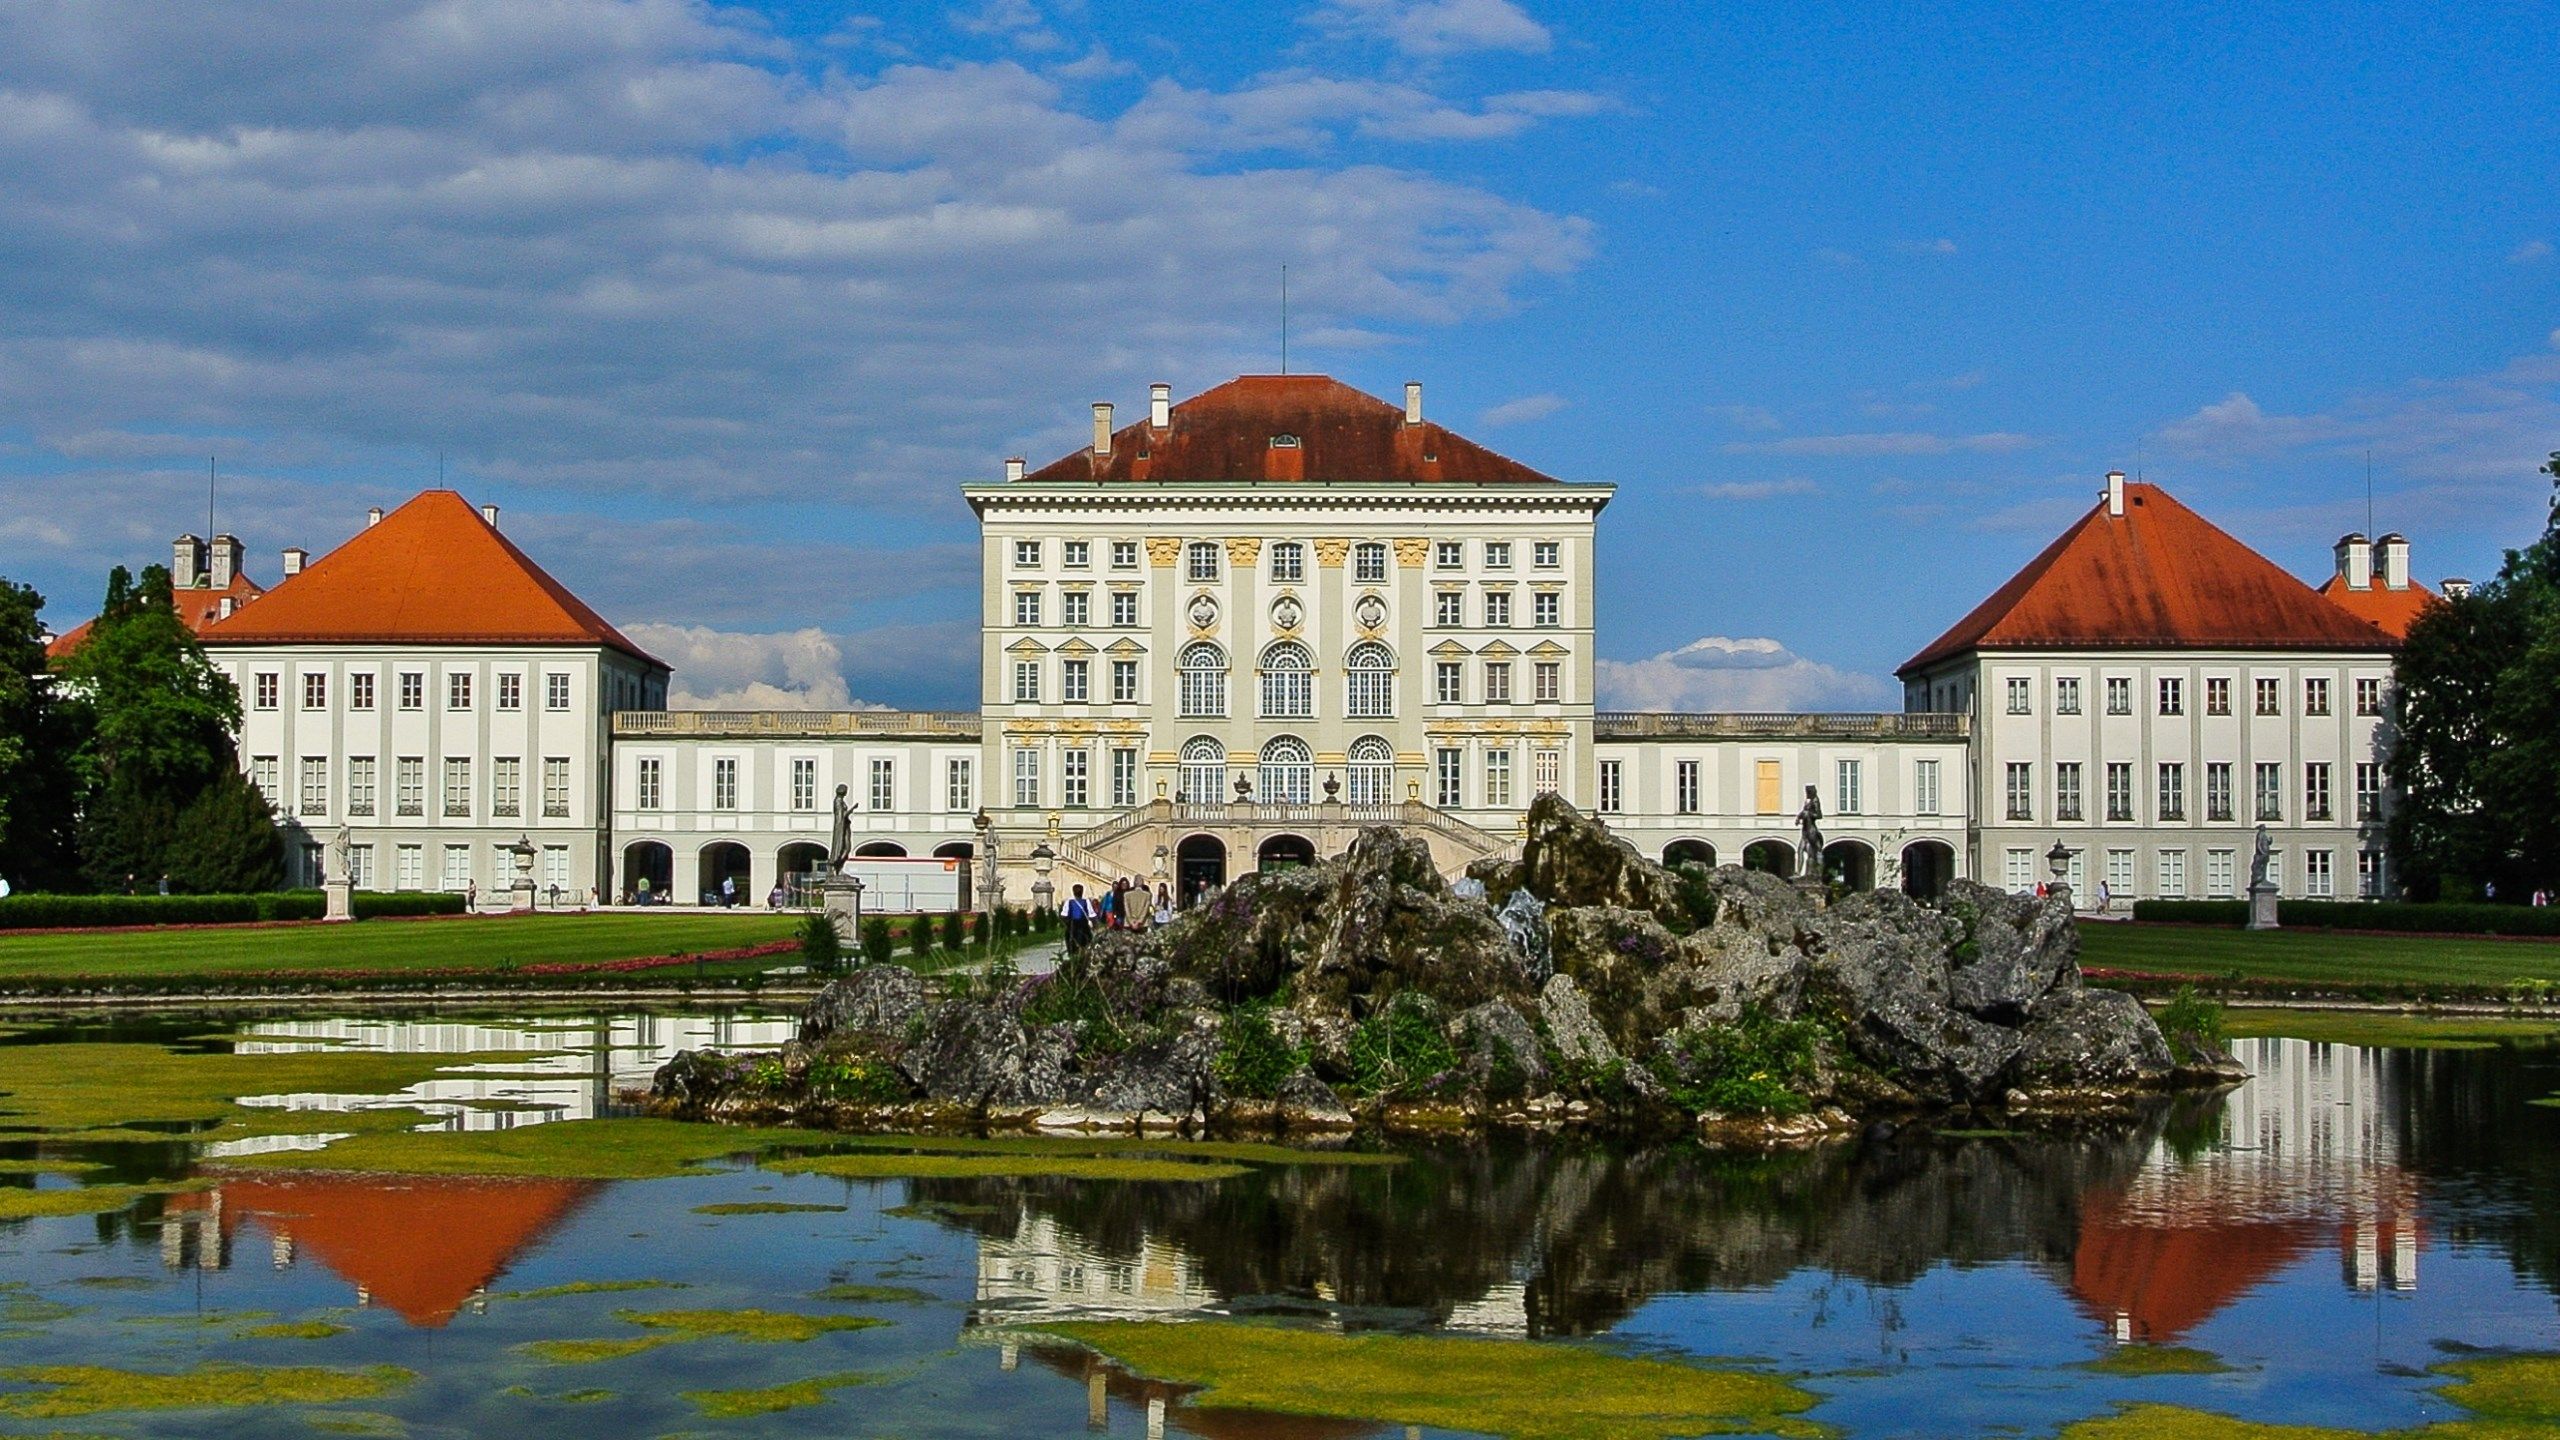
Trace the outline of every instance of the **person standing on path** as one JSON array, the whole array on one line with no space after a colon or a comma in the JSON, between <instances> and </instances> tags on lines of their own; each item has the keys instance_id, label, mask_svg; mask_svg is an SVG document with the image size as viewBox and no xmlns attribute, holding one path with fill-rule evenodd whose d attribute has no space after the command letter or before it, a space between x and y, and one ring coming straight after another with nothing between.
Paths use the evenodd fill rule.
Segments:
<instances>
[{"instance_id":1,"label":"person standing on path","mask_svg":"<svg viewBox=\"0 0 2560 1440\"><path fill-rule=\"evenodd\" d=\"M1086 898L1083 885L1079 883L1071 886L1071 896L1063 908L1066 931L1066 947L1069 955L1080 954L1089 944L1092 937L1094 910L1092 902Z\"/></svg>"}]
</instances>

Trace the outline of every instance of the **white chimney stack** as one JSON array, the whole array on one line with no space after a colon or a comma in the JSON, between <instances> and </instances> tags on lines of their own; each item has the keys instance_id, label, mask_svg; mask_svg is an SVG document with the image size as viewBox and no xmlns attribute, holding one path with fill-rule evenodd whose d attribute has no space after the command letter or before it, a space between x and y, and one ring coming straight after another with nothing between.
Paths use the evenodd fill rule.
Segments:
<instances>
[{"instance_id":1,"label":"white chimney stack","mask_svg":"<svg viewBox=\"0 0 2560 1440\"><path fill-rule=\"evenodd\" d=\"M1009 457L1005 463L1005 479L1009 482L1022 480L1025 475L1026 463L1023 457Z\"/></svg>"},{"instance_id":2,"label":"white chimney stack","mask_svg":"<svg viewBox=\"0 0 2560 1440\"><path fill-rule=\"evenodd\" d=\"M2406 538L2395 532L2384 535L2375 542L2383 588L2392 591L2405 591L2410 585L2409 546Z\"/></svg>"},{"instance_id":3,"label":"white chimney stack","mask_svg":"<svg viewBox=\"0 0 2560 1440\"><path fill-rule=\"evenodd\" d=\"M1418 381L1406 381L1404 387L1404 424L1417 425L1422 422L1422 384Z\"/></svg>"},{"instance_id":4,"label":"white chimney stack","mask_svg":"<svg viewBox=\"0 0 2560 1440\"><path fill-rule=\"evenodd\" d=\"M2334 548L2338 576L2342 584L2351 591L2364 591L2371 589L2373 574L2372 543L2362 533L2350 532L2339 540Z\"/></svg>"},{"instance_id":5,"label":"white chimney stack","mask_svg":"<svg viewBox=\"0 0 2560 1440\"><path fill-rule=\"evenodd\" d=\"M176 538L173 544L173 559L171 574L173 589L188 589L197 587L203 563L202 541L190 533Z\"/></svg>"},{"instance_id":6,"label":"white chimney stack","mask_svg":"<svg viewBox=\"0 0 2560 1440\"><path fill-rule=\"evenodd\" d=\"M494 530L498 527L499 506L492 504L483 504L480 508L481 517L488 526Z\"/></svg>"},{"instance_id":7,"label":"white chimney stack","mask_svg":"<svg viewBox=\"0 0 2560 1440\"><path fill-rule=\"evenodd\" d=\"M2446 599L2457 600L2468 598L2472 592L2472 584L2467 578L2455 577L2447 577L2440 581L2440 589Z\"/></svg>"},{"instance_id":8,"label":"white chimney stack","mask_svg":"<svg viewBox=\"0 0 2560 1440\"><path fill-rule=\"evenodd\" d=\"M227 619L235 612L235 598L227 595L220 598L217 619Z\"/></svg>"},{"instance_id":9,"label":"white chimney stack","mask_svg":"<svg viewBox=\"0 0 2560 1440\"><path fill-rule=\"evenodd\" d=\"M216 535L209 544L208 585L215 590L228 590L238 572L241 553L241 543L235 535Z\"/></svg>"},{"instance_id":10,"label":"white chimney stack","mask_svg":"<svg viewBox=\"0 0 2560 1440\"><path fill-rule=\"evenodd\" d=\"M371 528L381 522L384 512L380 506L369 508L367 513L366 528Z\"/></svg>"},{"instance_id":11,"label":"white chimney stack","mask_svg":"<svg viewBox=\"0 0 2560 1440\"><path fill-rule=\"evenodd\" d=\"M300 574L308 561L308 551L301 547L286 547L282 552L281 573L287 577Z\"/></svg>"},{"instance_id":12,"label":"white chimney stack","mask_svg":"<svg viewBox=\"0 0 2560 1440\"><path fill-rule=\"evenodd\" d=\"M1098 458L1106 458L1111 454L1113 405L1107 402L1095 402L1092 406L1093 430L1092 452Z\"/></svg>"},{"instance_id":13,"label":"white chimney stack","mask_svg":"<svg viewBox=\"0 0 2560 1440\"><path fill-rule=\"evenodd\" d=\"M1150 386L1150 427L1161 431L1170 425L1171 387L1166 383L1156 383Z\"/></svg>"},{"instance_id":14,"label":"white chimney stack","mask_svg":"<svg viewBox=\"0 0 2560 1440\"><path fill-rule=\"evenodd\" d=\"M2125 513L2125 473L2119 470L2110 470L2106 476L2105 497L2108 515L2112 517L2122 517Z\"/></svg>"}]
</instances>

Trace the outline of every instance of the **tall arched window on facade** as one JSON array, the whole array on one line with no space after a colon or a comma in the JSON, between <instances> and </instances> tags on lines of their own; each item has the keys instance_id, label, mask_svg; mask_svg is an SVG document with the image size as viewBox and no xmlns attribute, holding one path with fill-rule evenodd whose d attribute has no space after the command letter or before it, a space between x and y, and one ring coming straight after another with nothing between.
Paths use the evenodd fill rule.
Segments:
<instances>
[{"instance_id":1,"label":"tall arched window on facade","mask_svg":"<svg viewBox=\"0 0 2560 1440\"><path fill-rule=\"evenodd\" d=\"M1263 655L1261 683L1261 716L1297 719L1314 715L1312 660L1306 648L1293 642L1280 642L1269 647Z\"/></svg>"},{"instance_id":2,"label":"tall arched window on facade","mask_svg":"<svg viewBox=\"0 0 2560 1440\"><path fill-rule=\"evenodd\" d=\"M1355 740L1347 752L1347 800L1354 806L1376 806L1390 804L1393 798L1394 754L1392 744L1382 737L1371 735Z\"/></svg>"},{"instance_id":3,"label":"tall arched window on facade","mask_svg":"<svg viewBox=\"0 0 2560 1440\"><path fill-rule=\"evenodd\" d=\"M1178 778L1179 799L1189 804L1213 804L1222 801L1225 784L1225 746L1212 737L1197 737L1185 743L1181 751Z\"/></svg>"},{"instance_id":4,"label":"tall arched window on facade","mask_svg":"<svg viewBox=\"0 0 2560 1440\"><path fill-rule=\"evenodd\" d=\"M1312 753L1304 741L1283 735L1267 742L1261 751L1258 798L1266 804L1312 804L1313 778Z\"/></svg>"},{"instance_id":5,"label":"tall arched window on facade","mask_svg":"<svg viewBox=\"0 0 2560 1440\"><path fill-rule=\"evenodd\" d=\"M1346 658L1346 715L1355 718L1383 718L1393 716L1394 660L1384 644L1368 641L1353 646Z\"/></svg>"},{"instance_id":6,"label":"tall arched window on facade","mask_svg":"<svg viewBox=\"0 0 2560 1440\"><path fill-rule=\"evenodd\" d=\"M1184 647L1177 659L1179 702L1179 714L1185 717L1222 717L1227 713L1226 690L1227 660L1222 649L1214 643L1202 641Z\"/></svg>"}]
</instances>

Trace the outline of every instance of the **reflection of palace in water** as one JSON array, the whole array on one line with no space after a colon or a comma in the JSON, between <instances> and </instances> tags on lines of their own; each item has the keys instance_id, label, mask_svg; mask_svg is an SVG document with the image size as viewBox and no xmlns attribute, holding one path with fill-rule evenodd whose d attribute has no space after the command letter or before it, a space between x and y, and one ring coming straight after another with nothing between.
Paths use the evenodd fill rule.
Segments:
<instances>
[{"instance_id":1,"label":"reflection of palace in water","mask_svg":"<svg viewBox=\"0 0 2560 1440\"><path fill-rule=\"evenodd\" d=\"M2417 1181L2402 1167L2399 1140L2389 1118L2404 1108L2385 1073L2386 1053L2348 1046L2270 1039L2235 1046L2256 1077L2227 1097L2221 1145L2183 1157L2167 1140L2156 1144L2124 1189L2087 1195L2069 1281L2074 1297L2120 1340L2164 1342L2177 1338L2324 1245L2336 1245L2344 1282L2357 1290L2416 1288L2420 1245Z\"/></svg>"}]
</instances>

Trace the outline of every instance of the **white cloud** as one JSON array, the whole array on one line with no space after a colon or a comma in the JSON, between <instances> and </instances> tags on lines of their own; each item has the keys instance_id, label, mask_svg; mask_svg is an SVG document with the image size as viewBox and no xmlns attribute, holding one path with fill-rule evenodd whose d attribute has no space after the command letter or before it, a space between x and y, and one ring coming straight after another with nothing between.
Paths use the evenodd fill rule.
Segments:
<instances>
[{"instance_id":1,"label":"white cloud","mask_svg":"<svg viewBox=\"0 0 2560 1440\"><path fill-rule=\"evenodd\" d=\"M2333 427L2314 417L2270 416L2247 394L2236 390L2221 401L2203 406L2188 416L2158 428L2151 438L2172 452L2224 459L2281 451L2335 434Z\"/></svg>"},{"instance_id":2,"label":"white cloud","mask_svg":"<svg viewBox=\"0 0 2560 1440\"><path fill-rule=\"evenodd\" d=\"M2040 443L2035 437L2009 432L1945 435L1923 432L1867 432L1797 437L1755 442L1728 442L1723 448L1727 453L1841 457L1948 454L1953 452L2004 453L2027 449Z\"/></svg>"},{"instance_id":3,"label":"white cloud","mask_svg":"<svg viewBox=\"0 0 2560 1440\"><path fill-rule=\"evenodd\" d=\"M1781 429L1781 422L1770 409L1758 405L1723 404L1705 406L1705 414L1734 430L1763 432Z\"/></svg>"},{"instance_id":4,"label":"white cloud","mask_svg":"<svg viewBox=\"0 0 2560 1440\"><path fill-rule=\"evenodd\" d=\"M844 673L842 648L819 628L764 634L726 632L706 627L642 622L622 627L630 639L674 667L669 700L671 708L721 710L834 710L887 708L854 699Z\"/></svg>"},{"instance_id":5,"label":"white cloud","mask_svg":"<svg viewBox=\"0 0 2560 1440\"><path fill-rule=\"evenodd\" d=\"M2547 240L2535 239L2519 245L2508 256L2509 263L2521 265L2529 264L2549 258L2554 252L2554 248Z\"/></svg>"},{"instance_id":6,"label":"white cloud","mask_svg":"<svg viewBox=\"0 0 2560 1440\"><path fill-rule=\"evenodd\" d=\"M1335 37L1382 40L1410 56L1433 57L1486 49L1538 54L1551 48L1552 34L1512 0L1327 0L1308 17L1308 24Z\"/></svg>"},{"instance_id":7,"label":"white cloud","mask_svg":"<svg viewBox=\"0 0 2560 1440\"><path fill-rule=\"evenodd\" d=\"M1815 493L1817 487L1813 481L1804 477L1787 477L1782 479L1739 482L1714 482L1699 486L1697 493L1706 498L1724 500L1759 500L1784 495Z\"/></svg>"},{"instance_id":8,"label":"white cloud","mask_svg":"<svg viewBox=\"0 0 2560 1440\"><path fill-rule=\"evenodd\" d=\"M1893 709L1900 702L1900 689L1888 678L1839 669L1803 658L1772 639L1710 636L1642 660L1594 662L1600 708L1616 710L1695 712Z\"/></svg>"},{"instance_id":9,"label":"white cloud","mask_svg":"<svg viewBox=\"0 0 2560 1440\"><path fill-rule=\"evenodd\" d=\"M2270 413L2241 390L2157 429L2150 438L2165 451L2208 464L2228 465L2289 454L2331 458L2342 466L2360 467L2366 451L2384 473L2446 486L2449 503L2457 492L2507 505L2518 484L2529 484L2560 434L2560 356L2539 351L2518 357L2492 372L2446 378L2422 378L2347 396L2322 408L2297 414Z\"/></svg>"},{"instance_id":10,"label":"white cloud","mask_svg":"<svg viewBox=\"0 0 2560 1440\"><path fill-rule=\"evenodd\" d=\"M1819 263L1836 269L1853 269L1863 264L1861 257L1851 251L1837 247L1822 247L1811 252L1810 258Z\"/></svg>"},{"instance_id":11,"label":"white cloud","mask_svg":"<svg viewBox=\"0 0 2560 1440\"><path fill-rule=\"evenodd\" d=\"M1548 417L1568 407L1571 402L1555 393L1539 393L1520 397L1494 405L1479 413L1478 424L1493 428L1534 421Z\"/></svg>"}]
</instances>

